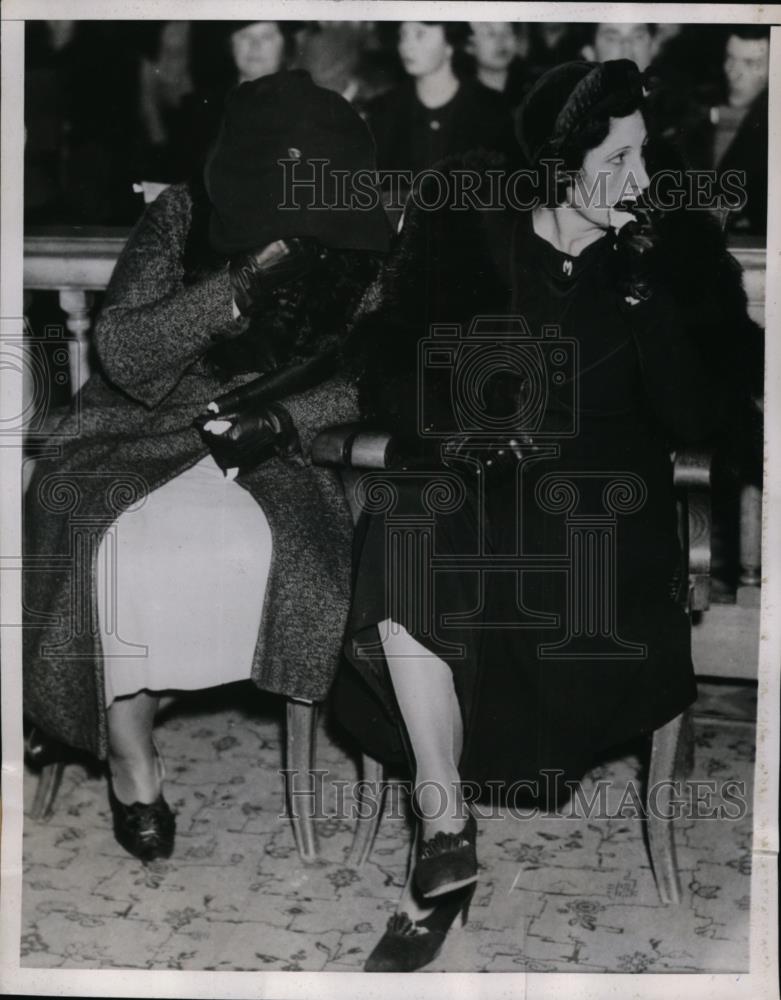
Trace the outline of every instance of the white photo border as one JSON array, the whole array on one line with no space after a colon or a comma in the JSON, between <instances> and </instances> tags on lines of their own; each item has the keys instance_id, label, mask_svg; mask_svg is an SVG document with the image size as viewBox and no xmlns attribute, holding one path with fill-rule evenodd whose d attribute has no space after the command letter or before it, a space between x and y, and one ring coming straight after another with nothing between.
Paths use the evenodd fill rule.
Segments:
<instances>
[{"instance_id":1,"label":"white photo border","mask_svg":"<svg viewBox=\"0 0 781 1000\"><path fill-rule=\"evenodd\" d=\"M437 997L446 989L462 996L601 999L605 996L651 998L707 996L710 1000L778 997L778 855L779 697L781 670L781 27L771 31L769 135L770 139L769 204L766 268L765 475L763 514L763 561L751 898L750 972L742 975L695 974L427 973L388 975L353 973L134 971L33 969L20 967L23 799L21 660L21 627L2 628L2 841L0 848L0 992L26 995L199 997L359 997L366 1000L374 996ZM0 14L0 52L2 68L0 223L2 227L0 290L0 339L21 337L23 317L23 113L24 21L61 16L79 20L137 20L150 19L223 20L258 15L257 0L151 0L4 0ZM690 23L781 23L781 5L719 4L485 3L479 5L480 20L635 21ZM291 19L462 20L474 5L416 0L264 0L263 16ZM4 436L0 450L0 542L3 553L21 552L21 440ZM0 574L0 600L4 622L21 621L21 572L14 566ZM0 421L22 411L21 373L0 366Z\"/></svg>"}]
</instances>

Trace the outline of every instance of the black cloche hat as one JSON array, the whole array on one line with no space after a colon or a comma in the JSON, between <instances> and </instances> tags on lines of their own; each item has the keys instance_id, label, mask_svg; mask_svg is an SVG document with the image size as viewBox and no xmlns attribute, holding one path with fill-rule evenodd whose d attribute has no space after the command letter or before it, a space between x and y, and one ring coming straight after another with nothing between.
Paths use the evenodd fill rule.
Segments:
<instances>
[{"instance_id":1,"label":"black cloche hat","mask_svg":"<svg viewBox=\"0 0 781 1000\"><path fill-rule=\"evenodd\" d=\"M375 188L376 174L375 146L365 123L349 103L335 92L316 86L304 70L285 70L240 85L229 94L219 135L205 166L204 180L211 203L210 240L216 251L227 255L258 248L282 237L314 237L332 248L384 251L389 247L390 227ZM347 172L339 183L337 171ZM322 167L311 161L326 160Z\"/></svg>"}]
</instances>

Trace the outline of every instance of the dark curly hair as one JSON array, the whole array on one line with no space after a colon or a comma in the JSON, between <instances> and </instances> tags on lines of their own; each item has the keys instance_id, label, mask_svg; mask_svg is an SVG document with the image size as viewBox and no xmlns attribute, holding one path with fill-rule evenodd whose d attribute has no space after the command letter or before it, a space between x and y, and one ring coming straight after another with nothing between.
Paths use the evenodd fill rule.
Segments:
<instances>
[{"instance_id":1,"label":"dark curly hair","mask_svg":"<svg viewBox=\"0 0 781 1000\"><path fill-rule=\"evenodd\" d=\"M635 65L627 60L617 60L589 68L588 63L574 62L556 67L539 80L519 109L516 118L516 132L528 167L537 168L544 161L555 161L558 165L556 177L556 201L563 200L572 175L581 169L587 153L601 144L609 134L611 118L622 118L639 111L646 120L646 102L642 86L643 80Z\"/></svg>"},{"instance_id":2,"label":"dark curly hair","mask_svg":"<svg viewBox=\"0 0 781 1000\"><path fill-rule=\"evenodd\" d=\"M582 167L586 154L602 144L610 133L610 119L625 117L639 110L646 121L644 101L627 101L622 104L596 115L586 116L576 130L563 142L555 148L555 158L561 161L561 167L557 169L556 182L556 201L560 203L565 199L567 187L571 179Z\"/></svg>"}]
</instances>

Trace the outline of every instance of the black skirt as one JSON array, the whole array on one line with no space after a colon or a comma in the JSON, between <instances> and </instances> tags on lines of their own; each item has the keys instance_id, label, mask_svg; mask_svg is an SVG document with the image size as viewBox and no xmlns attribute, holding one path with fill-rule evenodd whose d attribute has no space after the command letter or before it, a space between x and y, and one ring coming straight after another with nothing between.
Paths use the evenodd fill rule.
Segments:
<instances>
[{"instance_id":1,"label":"black skirt","mask_svg":"<svg viewBox=\"0 0 781 1000\"><path fill-rule=\"evenodd\" d=\"M345 649L349 663L339 672L333 692L335 714L368 754L388 764L405 762L402 725L377 627L390 618L450 666L464 721L465 741L459 768L462 779L476 784L495 801L516 800L519 781L527 799L549 803L552 786L558 802L607 748L652 731L679 714L696 697L688 616L670 594L679 558L669 460L661 453L646 455L638 472L636 440L606 465L604 448L592 463L580 440L577 455L561 454L526 465L521 476L489 479L461 476L460 500L427 507L422 495L453 475L445 472L401 476L394 482L394 510L364 512L356 530L354 556L354 595ZM605 483L600 470L625 468L630 455L635 469L631 479L649 487L634 511L612 521L604 516ZM541 502L541 490L563 468L579 487L577 508Z\"/></svg>"}]
</instances>

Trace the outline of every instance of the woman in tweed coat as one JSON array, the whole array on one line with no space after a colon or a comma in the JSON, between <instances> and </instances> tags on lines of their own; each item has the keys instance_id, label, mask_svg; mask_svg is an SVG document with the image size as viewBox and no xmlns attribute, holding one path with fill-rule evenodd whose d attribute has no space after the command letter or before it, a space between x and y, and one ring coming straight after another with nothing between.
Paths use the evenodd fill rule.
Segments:
<instances>
[{"instance_id":1,"label":"woman in tweed coat","mask_svg":"<svg viewBox=\"0 0 781 1000\"><path fill-rule=\"evenodd\" d=\"M26 714L52 738L109 760L115 831L122 845L144 860L171 854L175 822L161 792L162 770L151 736L159 690L208 686L245 676L266 690L313 701L325 697L336 669L350 596L350 518L340 485L331 472L311 466L307 450L321 428L356 416L354 389L337 369L328 380L281 400L297 432L300 448L292 460L280 454L241 474L234 484L222 476L193 420L218 396L243 384L268 363L267 332L288 337L286 361L296 361L338 344L376 266L375 252L387 247L387 225L382 213L277 212L282 199L279 157L329 157L336 167L373 168L373 144L362 121L342 98L313 85L306 73L285 72L240 86L230 97L220 138L206 168L207 195L197 182L172 186L158 197L133 230L114 271L95 332L96 369L53 436L60 454L39 461L27 495L24 694ZM256 615L243 663L215 663L210 681L189 659L231 659L236 607ZM288 264L294 246L318 248L296 272L274 285L262 271L270 248L284 248ZM140 609L133 621L145 634L122 634L125 602ZM176 665L153 659L166 642L182 652ZM121 679L129 664L142 671L135 685ZM105 568L114 543L120 547L114 571ZM119 589L118 619L110 600L114 579ZM161 678L143 673L147 654Z\"/></svg>"}]
</instances>

